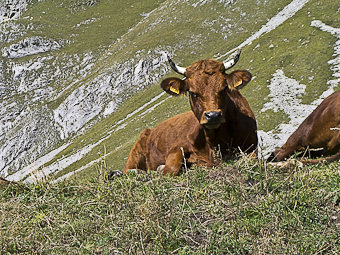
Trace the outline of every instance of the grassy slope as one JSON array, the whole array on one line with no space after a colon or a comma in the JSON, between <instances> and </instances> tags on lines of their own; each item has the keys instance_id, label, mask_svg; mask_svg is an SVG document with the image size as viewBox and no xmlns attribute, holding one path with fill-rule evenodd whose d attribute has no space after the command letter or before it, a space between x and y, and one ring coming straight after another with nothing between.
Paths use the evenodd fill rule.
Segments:
<instances>
[{"instance_id":1,"label":"grassy slope","mask_svg":"<svg viewBox=\"0 0 340 255\"><path fill-rule=\"evenodd\" d=\"M266 3L256 3L259 1L237 1L233 4L225 6L210 3L194 8L190 5L196 1L180 2L175 4L171 1L144 1L135 5L130 1L100 1L90 9L74 5L85 1L47 1L36 3L27 11L27 15L34 17L33 22L37 34L44 34L47 38L72 40L72 43L61 50L60 54L91 51L95 54L102 55L96 63L94 68L69 91L60 98L50 103L49 107L54 108L74 89L95 77L108 67L118 62L124 62L134 57L137 50L142 57L156 49L166 49L173 53L175 61L183 65L187 65L196 60L222 54L238 45L255 32L290 1L270 1ZM284 113L260 112L268 92L267 86L274 72L281 68L287 76L307 85L307 92L303 99L306 104L319 96L326 87L326 81L330 79L331 73L327 62L332 56L335 39L332 35L309 25L312 20L318 19L331 26L338 27L340 22L337 13L337 7L335 2L328 0L321 3L312 0L292 18L276 29L254 41L251 45L244 47L241 59L236 67L250 70L255 78L242 92L247 98L257 117L259 129L270 130L286 119ZM187 98L177 99L169 99L150 113L145 114L143 118L131 118L126 121L127 126L112 135L79 161L71 165L59 173L58 176L77 169L98 158L98 153L108 152L106 159L111 169L122 169L129 151L142 129L152 127L170 116L188 110ZM134 95L121 106L118 111L94 125L91 129L75 138L72 144L59 154L48 165L63 157L71 155L84 146L95 143L106 135L118 121L160 93L160 85L156 84ZM223 19L231 19L230 35L223 31ZM81 174L80 178L91 176L94 170L93 165ZM78 23L96 17L95 22L77 27ZM152 11L147 19L143 19L141 14ZM126 13L124 20L120 18L122 12ZM313 74L314 80L307 79ZM253 6L252 12L247 6ZM164 95L160 100L168 97ZM65 20L65 15L70 18Z\"/></svg>"},{"instance_id":2,"label":"grassy slope","mask_svg":"<svg viewBox=\"0 0 340 255\"><path fill-rule=\"evenodd\" d=\"M82 0L75 1L71 0L61 1L46 0L41 2L34 1L25 13L29 17L33 17L33 19L21 19L20 22L27 26L28 25L34 28L29 30L27 36L42 36L50 39L59 40L68 40L70 43L60 50L52 54L57 58L57 63L62 65L64 63L58 61L58 57L61 59L66 56L79 55L90 52L98 59L108 47L138 23L143 18L140 14L149 12L159 6L165 0L152 0L142 1L136 4L133 0L123 1L108 1L110 0L94 1L95 5L91 6L87 6L88 1ZM83 77L76 73L70 75L73 79L68 83L71 83L78 78L80 80L67 91L61 97L48 102L49 108L54 109L75 89L85 83L100 71L101 66L88 73ZM58 81L54 81L51 85L61 90L60 85ZM27 57L17 62L24 61L31 57ZM82 24L85 22L89 24Z\"/></svg>"},{"instance_id":3,"label":"grassy slope","mask_svg":"<svg viewBox=\"0 0 340 255\"><path fill-rule=\"evenodd\" d=\"M253 81L253 86L260 89L251 92L252 96L248 98L253 109L257 113L261 110L263 103L263 98L265 98L269 91L263 84L268 85L272 74L278 69L282 69L287 77L295 79L301 83L307 85L306 91L306 95L302 98L304 103L309 103L319 96L327 87L326 82L332 78L332 73L330 67L327 63L332 57L334 50L335 37L316 28L310 26L311 21L315 20L319 20L331 26L336 27L340 27L340 20L338 16L336 4L331 1L324 1L321 5L319 1L311 1L291 19L267 35L254 42L250 48L251 54L254 60L251 64L250 70L256 75L256 80ZM281 114L266 113L262 114L256 114L260 129L270 130L279 124L283 122L284 116ZM315 76L312 81L307 78L311 76ZM274 48L268 47L273 44ZM263 57L256 57L258 55Z\"/></svg>"},{"instance_id":4,"label":"grassy slope","mask_svg":"<svg viewBox=\"0 0 340 255\"><path fill-rule=\"evenodd\" d=\"M243 49L243 55L237 67L250 70L256 78L243 91L255 113L258 121L259 129L270 130L286 119L284 113L259 113L268 93L267 85L273 73L278 69L282 69L287 76L307 85L306 94L303 99L307 104L320 95L327 87L326 82L331 78L331 72L327 63L332 57L335 38L329 34L310 26L311 20L318 19L333 27L338 27L340 22L336 12L336 4L332 1L325 1L322 5L315 1L311 1L291 19L273 31L264 35ZM188 109L187 98L182 98L181 100L175 99L168 100L154 111L140 120L136 119L129 123L125 129L114 135L92 152L92 155L66 169L62 173L72 170L96 158L95 154L99 151L103 152L105 145L107 153L121 144L122 146L118 151L108 156L107 160L112 169L121 169L124 165L129 150L143 128L150 127L174 114ZM131 105L139 106L161 92L157 84L155 86L133 97L116 113L103 122L95 126L93 130L89 132L89 136L103 136L101 130L105 130L107 123L112 123L124 117ZM209 44L210 41L204 41L209 47L210 53L206 53L204 48L201 54L188 55L183 65L187 65L196 59L198 55L202 58L209 57L217 52L222 53L236 46L252 33L242 32L242 38L234 37L221 49L221 45L225 45L222 41L218 44ZM273 11L266 15L270 18L278 10L273 7ZM91 176L93 167L82 173ZM311 75L315 76L313 80L308 79ZM268 47L273 44L274 48ZM259 29L260 25L255 30Z\"/></svg>"},{"instance_id":5,"label":"grassy slope","mask_svg":"<svg viewBox=\"0 0 340 255\"><path fill-rule=\"evenodd\" d=\"M106 162L102 161L95 174L90 180L77 181L72 180L54 184L39 183L34 185L9 185L0 189L0 252L8 253L71 254L166 254L170 253L181 254L338 254L340 245L339 205L340 163L300 168L292 166L288 169L282 170L245 159L241 159L212 169L193 168L174 178L160 176L156 173L136 175L132 174L107 182L104 176Z\"/></svg>"},{"instance_id":6,"label":"grassy slope","mask_svg":"<svg viewBox=\"0 0 340 255\"><path fill-rule=\"evenodd\" d=\"M209 58L216 54L223 53L235 47L266 23L269 18L273 16L290 1L277 3L273 1L266 5L262 4L256 7L256 11L248 13L248 9L245 3L241 1L229 6L219 5L217 9L212 3L196 8L189 8L186 3L170 4L166 2L150 15L148 19L139 24L131 31L125 35L121 41L113 44L105 56L103 62L99 61L99 65L109 66L116 61L126 61L133 57L136 51L142 49L144 54L157 48L175 50L177 62L187 65L199 58ZM144 119L133 121L123 130L116 134L95 149L85 158L67 168L58 175L74 170L97 158L99 151L103 151L104 145L108 153L119 146L123 146L116 152L111 154L107 159L112 168L122 168L130 147L137 138L140 131L146 127L151 127L168 117L188 109L186 98L180 100L171 99L150 114L145 115ZM113 124L161 92L158 85L158 84L134 96L121 106L120 110L94 126L85 136L75 140L74 144L59 155L61 156L70 153L91 140L95 141L104 136L108 128L108 122ZM202 28L201 24L205 20L212 21L220 17L235 18L235 24L229 29L233 36L229 36L227 42L220 33L214 32L210 29L220 29L219 25L214 23L211 27ZM243 67L248 60L244 57L238 65ZM249 18L245 19L240 15L246 11ZM250 4L255 6L255 1L249 1ZM199 38L201 41L191 39ZM149 26L153 29L148 30Z\"/></svg>"},{"instance_id":7,"label":"grassy slope","mask_svg":"<svg viewBox=\"0 0 340 255\"><path fill-rule=\"evenodd\" d=\"M95 51L102 47L106 47L126 33L128 29L136 25L142 19L141 14L151 11L165 0L148 0L137 3L133 0L121 1L111 1L107 0L95 1L94 6L86 6L87 1L83 0L74 1L72 0L58 0L54 1L50 0L45 0L40 2L34 1L26 11L25 16L33 17L33 19L23 19L19 22L25 22L33 25L36 29L31 31L29 35L42 35L48 38L67 40L71 40L72 43L64 50L73 53L82 53L85 51ZM81 24L88 20L94 20L86 24ZM78 1L79 5L75 5Z\"/></svg>"}]
</instances>

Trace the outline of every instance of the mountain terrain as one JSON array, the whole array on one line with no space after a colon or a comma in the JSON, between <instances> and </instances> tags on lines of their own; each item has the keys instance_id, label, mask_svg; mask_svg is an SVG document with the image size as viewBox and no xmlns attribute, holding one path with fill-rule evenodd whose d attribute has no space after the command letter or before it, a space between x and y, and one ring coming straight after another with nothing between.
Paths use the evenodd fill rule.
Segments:
<instances>
[{"instance_id":1,"label":"mountain terrain","mask_svg":"<svg viewBox=\"0 0 340 255\"><path fill-rule=\"evenodd\" d=\"M179 65L186 66L197 60L212 58L222 61L231 58L237 50L242 49L241 59L233 69L247 69L253 74L253 80L242 90L257 118L260 141L260 154L264 157L276 147L281 145L309 113L326 97L339 88L340 76L340 9L337 1L297 0L216 0L174 0L118 1L100 0L0 0L0 176L10 180L30 182L46 178L61 180L68 177L85 178L92 176L96 171L96 166L104 157L108 170L123 169L129 150L144 128L152 128L163 120L190 109L187 97L173 98L162 91L159 85L161 80L174 74L167 63L166 53Z\"/></svg>"}]
</instances>

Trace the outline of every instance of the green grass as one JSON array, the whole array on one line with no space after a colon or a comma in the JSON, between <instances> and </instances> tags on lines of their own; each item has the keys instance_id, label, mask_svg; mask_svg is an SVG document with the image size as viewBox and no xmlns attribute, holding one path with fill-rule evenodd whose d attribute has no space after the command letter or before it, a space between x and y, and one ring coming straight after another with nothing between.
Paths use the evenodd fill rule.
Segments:
<instances>
[{"instance_id":1,"label":"green grass","mask_svg":"<svg viewBox=\"0 0 340 255\"><path fill-rule=\"evenodd\" d=\"M97 171L91 180L77 179L54 184L43 182L33 185L9 185L0 189L0 242L1 252L5 254L21 253L56 254L126 254L130 253L135 254L336 254L340 253L339 192L340 182L339 163L298 168L293 166L284 170L269 166L263 163L241 158L211 169L193 167L177 177L164 177L155 172L148 174L130 174L108 182L105 177L106 161L102 160L97 166Z\"/></svg>"},{"instance_id":2,"label":"green grass","mask_svg":"<svg viewBox=\"0 0 340 255\"><path fill-rule=\"evenodd\" d=\"M48 38L56 39L67 39L72 41L71 45L65 50L70 53L82 53L86 51L93 51L106 47L112 43L125 33L142 19L141 13L151 11L165 0L150 0L137 2L132 0L124 1L112 1L108 0L92 1L96 4L89 6L87 0L59 0L55 1L49 0L40 2L34 1L25 12L25 16L33 17L33 20L23 20L24 23L31 23L36 29L30 32L31 34L42 35ZM83 22L91 19L95 21L87 24L80 24Z\"/></svg>"}]
</instances>

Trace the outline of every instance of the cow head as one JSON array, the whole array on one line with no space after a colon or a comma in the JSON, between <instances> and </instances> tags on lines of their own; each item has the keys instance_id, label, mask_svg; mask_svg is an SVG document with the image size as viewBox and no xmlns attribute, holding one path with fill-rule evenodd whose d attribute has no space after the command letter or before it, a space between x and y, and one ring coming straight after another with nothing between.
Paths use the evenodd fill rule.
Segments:
<instances>
[{"instance_id":1,"label":"cow head","mask_svg":"<svg viewBox=\"0 0 340 255\"><path fill-rule=\"evenodd\" d=\"M211 59L198 61L185 68L178 66L168 57L169 62L173 70L185 76L185 79L171 77L162 81L161 86L167 93L174 96L178 96L182 94L189 93L190 102L191 108L201 125L209 129L213 129L217 128L226 121L226 113L232 92L243 87L251 80L251 75L248 71L240 70L234 71L230 74L226 74L225 71L235 65L239 59L240 51L232 61L222 63Z\"/></svg>"}]
</instances>

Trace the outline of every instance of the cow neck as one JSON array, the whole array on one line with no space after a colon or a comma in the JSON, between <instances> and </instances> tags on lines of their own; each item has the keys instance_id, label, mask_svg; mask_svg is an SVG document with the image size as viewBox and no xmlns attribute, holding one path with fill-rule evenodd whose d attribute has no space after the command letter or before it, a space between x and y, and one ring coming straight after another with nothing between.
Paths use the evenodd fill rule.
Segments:
<instances>
[{"instance_id":1,"label":"cow neck","mask_svg":"<svg viewBox=\"0 0 340 255\"><path fill-rule=\"evenodd\" d=\"M221 134L225 132L221 132L226 126L225 127L226 122L219 127L220 128L214 129L208 129L204 127L203 128L205 139L208 145L212 148L217 148L221 143L221 138L223 141L223 137L221 137Z\"/></svg>"},{"instance_id":2,"label":"cow neck","mask_svg":"<svg viewBox=\"0 0 340 255\"><path fill-rule=\"evenodd\" d=\"M215 144L217 133L217 129L208 129L204 127L203 126L204 136L205 134L205 139L210 146L213 147L217 146L217 144Z\"/></svg>"}]
</instances>

